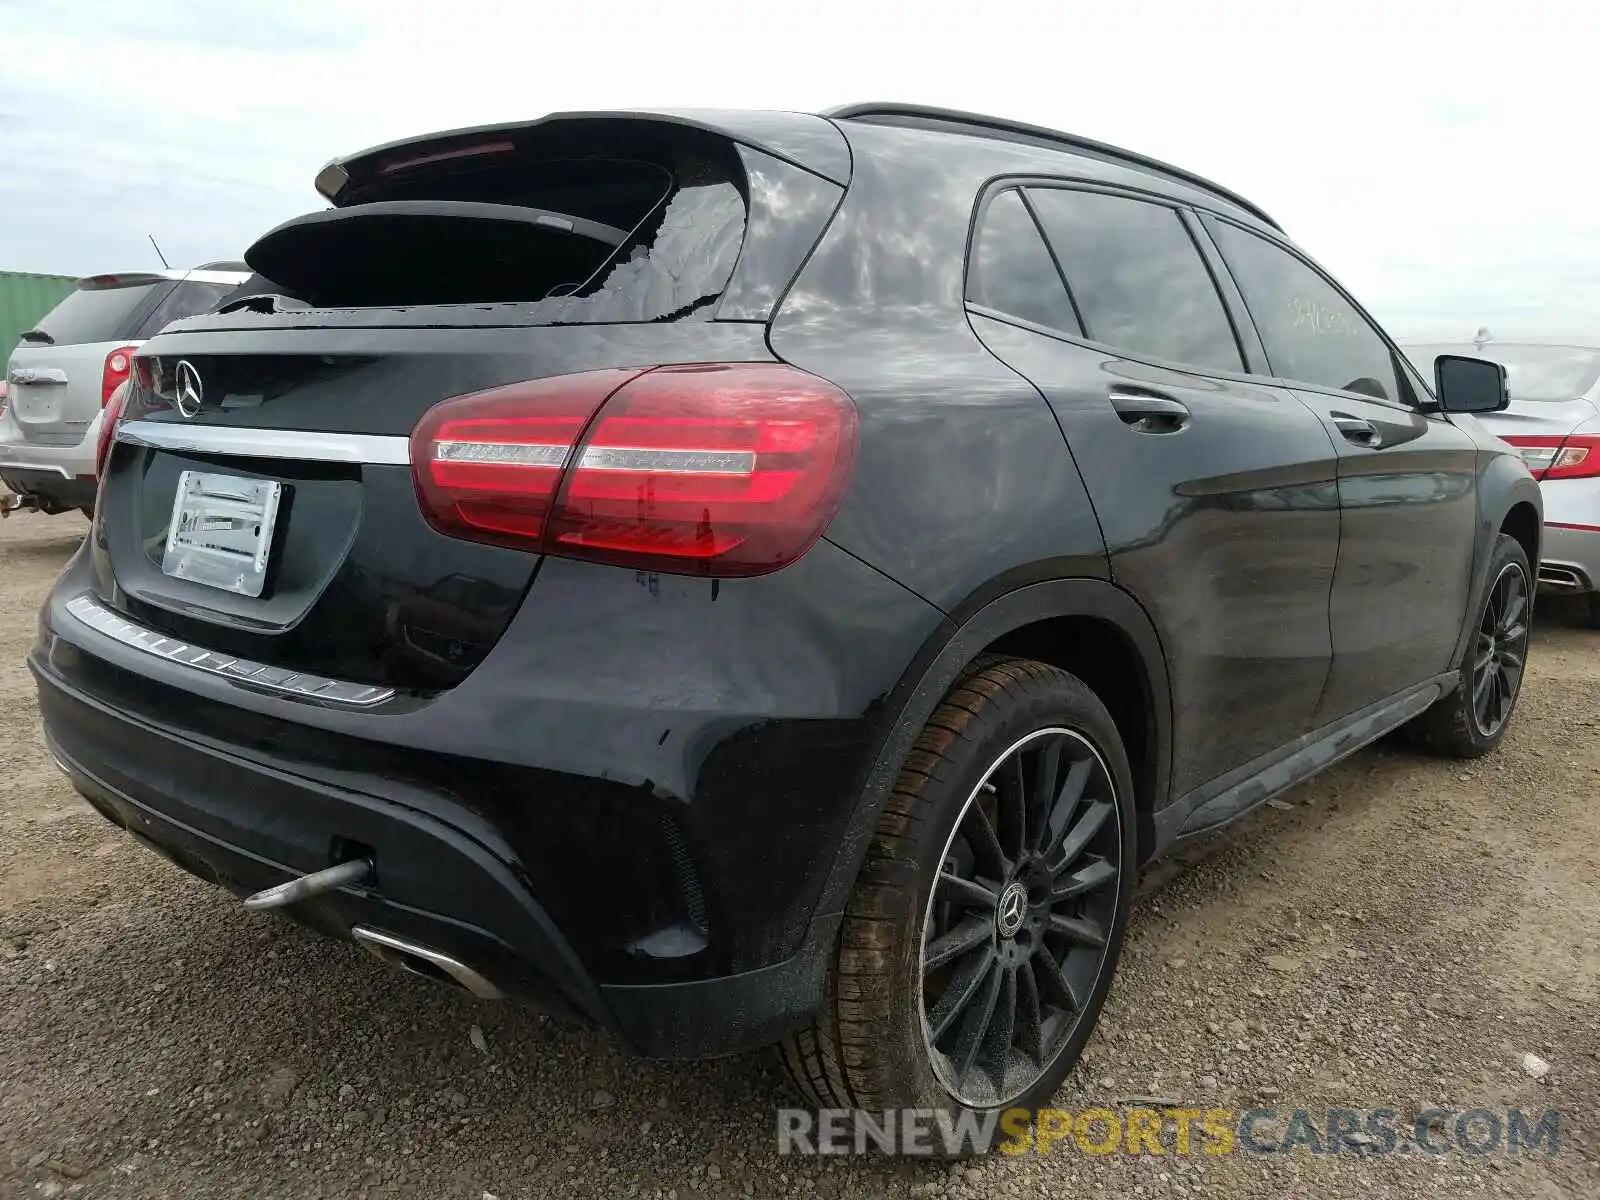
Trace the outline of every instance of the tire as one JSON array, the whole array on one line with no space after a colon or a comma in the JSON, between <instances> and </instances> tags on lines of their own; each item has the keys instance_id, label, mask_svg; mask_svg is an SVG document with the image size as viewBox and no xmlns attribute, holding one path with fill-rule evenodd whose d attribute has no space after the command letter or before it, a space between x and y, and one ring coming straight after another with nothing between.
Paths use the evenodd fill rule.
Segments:
<instances>
[{"instance_id":1,"label":"tire","mask_svg":"<svg viewBox=\"0 0 1600 1200\"><path fill-rule=\"evenodd\" d=\"M1485 755L1500 743L1511 723L1524 672L1534 596L1532 576L1526 554L1516 539L1502 532L1496 541L1488 575L1489 583L1474 615L1474 633L1457 665L1461 681L1450 694L1439 699L1405 728L1411 741L1420 748L1451 758L1472 759ZM1483 699L1484 678L1493 676L1499 681L1488 685L1496 689L1486 720ZM1512 590L1520 590L1520 601L1510 598L1503 588L1512 580Z\"/></svg>"},{"instance_id":2,"label":"tire","mask_svg":"<svg viewBox=\"0 0 1600 1200\"><path fill-rule=\"evenodd\" d=\"M1600 629L1600 593L1590 593L1586 596L1588 616L1590 626L1596 629Z\"/></svg>"},{"instance_id":3,"label":"tire","mask_svg":"<svg viewBox=\"0 0 1600 1200\"><path fill-rule=\"evenodd\" d=\"M1075 1064L1105 1001L1123 942L1132 893L1136 846L1132 776L1118 732L1104 705L1080 680L1058 669L1032 660L988 657L975 662L922 729L879 819L861 872L849 898L814 1026L786 1040L780 1050L787 1069L806 1099L819 1108L869 1111L912 1108L983 1114L1016 1107L1034 1111L1049 1099ZM989 880L986 900L946 874ZM1066 986L1051 983L1047 964L1053 956L1065 963ZM924 950L953 955L924 978ZM1048 820L1032 803L1038 794L1058 797ZM1071 898L1049 899L1069 881L1079 890ZM966 1009L951 1002L966 991L977 997ZM999 885L1000 866L1013 862L1009 884ZM947 1027L930 1041L929 1017ZM999 1019L976 1037L986 1011ZM955 1156L979 1148L938 1149Z\"/></svg>"}]
</instances>

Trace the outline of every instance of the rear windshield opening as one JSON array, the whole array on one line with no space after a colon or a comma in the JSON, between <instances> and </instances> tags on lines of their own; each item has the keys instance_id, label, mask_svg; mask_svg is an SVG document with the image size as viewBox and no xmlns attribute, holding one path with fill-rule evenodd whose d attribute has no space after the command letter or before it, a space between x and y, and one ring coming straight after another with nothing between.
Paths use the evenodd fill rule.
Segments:
<instances>
[{"instance_id":1,"label":"rear windshield opening","mask_svg":"<svg viewBox=\"0 0 1600 1200\"><path fill-rule=\"evenodd\" d=\"M730 146L725 153L680 151L656 158L495 156L487 161L448 162L374 181L343 207L297 218L264 236L245 255L252 269L273 282L281 294L320 309L511 303L545 305L552 323L665 320L701 308L720 295L733 271L747 221L741 168Z\"/></svg>"}]
</instances>

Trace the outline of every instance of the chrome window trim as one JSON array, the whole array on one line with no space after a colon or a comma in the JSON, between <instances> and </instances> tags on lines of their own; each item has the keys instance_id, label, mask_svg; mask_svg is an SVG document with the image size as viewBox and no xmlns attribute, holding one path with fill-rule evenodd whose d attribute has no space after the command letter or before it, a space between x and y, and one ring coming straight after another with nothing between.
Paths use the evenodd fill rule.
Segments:
<instances>
[{"instance_id":1,"label":"chrome window trim","mask_svg":"<svg viewBox=\"0 0 1600 1200\"><path fill-rule=\"evenodd\" d=\"M410 444L408 437L177 424L140 419L119 423L115 435L118 442L164 450L255 458L288 459L373 465L411 465Z\"/></svg>"},{"instance_id":2,"label":"chrome window trim","mask_svg":"<svg viewBox=\"0 0 1600 1200\"><path fill-rule=\"evenodd\" d=\"M345 708L368 708L393 698L396 689L333 679L309 673L299 673L216 652L165 636L125 619L85 592L65 603L66 611L81 624L127 647L205 673L290 698Z\"/></svg>"}]
</instances>

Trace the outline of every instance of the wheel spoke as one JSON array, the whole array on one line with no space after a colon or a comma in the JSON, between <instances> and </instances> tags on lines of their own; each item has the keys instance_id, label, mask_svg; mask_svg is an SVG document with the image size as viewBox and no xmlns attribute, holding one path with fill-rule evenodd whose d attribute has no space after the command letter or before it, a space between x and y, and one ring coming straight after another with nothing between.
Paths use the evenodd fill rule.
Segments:
<instances>
[{"instance_id":1,"label":"wheel spoke","mask_svg":"<svg viewBox=\"0 0 1600 1200\"><path fill-rule=\"evenodd\" d=\"M1079 945L1099 948L1106 944L1106 936L1102 926L1088 918L1067 916L1062 914L1052 913L1048 919L1047 932L1065 937L1069 942Z\"/></svg>"},{"instance_id":2,"label":"wheel spoke","mask_svg":"<svg viewBox=\"0 0 1600 1200\"><path fill-rule=\"evenodd\" d=\"M1495 672L1484 669L1474 681L1473 706L1481 727L1487 727L1489 718L1488 711Z\"/></svg>"},{"instance_id":3,"label":"wheel spoke","mask_svg":"<svg viewBox=\"0 0 1600 1200\"><path fill-rule=\"evenodd\" d=\"M1050 902L1055 903L1093 891L1114 882L1117 877L1117 869L1112 863L1104 859L1096 859L1057 879L1051 888L1049 896Z\"/></svg>"},{"instance_id":4,"label":"wheel spoke","mask_svg":"<svg viewBox=\"0 0 1600 1200\"><path fill-rule=\"evenodd\" d=\"M1051 738L1037 753L1029 797L1031 844L1036 848L1042 846L1043 839L1057 794L1060 775L1062 738Z\"/></svg>"},{"instance_id":5,"label":"wheel spoke","mask_svg":"<svg viewBox=\"0 0 1600 1200\"><path fill-rule=\"evenodd\" d=\"M923 957L923 973L927 974L989 942L994 923L986 916L968 916L950 930L925 945Z\"/></svg>"},{"instance_id":6,"label":"wheel spoke","mask_svg":"<svg viewBox=\"0 0 1600 1200\"><path fill-rule=\"evenodd\" d=\"M1063 840L1048 866L1052 875L1058 875L1077 860L1092 839L1099 831L1114 810L1112 804L1102 801L1091 802Z\"/></svg>"},{"instance_id":7,"label":"wheel spoke","mask_svg":"<svg viewBox=\"0 0 1600 1200\"><path fill-rule=\"evenodd\" d=\"M968 880L948 871L943 871L935 884L935 898L962 906L980 908L991 912L998 906L999 894L974 881Z\"/></svg>"},{"instance_id":8,"label":"wheel spoke","mask_svg":"<svg viewBox=\"0 0 1600 1200\"><path fill-rule=\"evenodd\" d=\"M1064 782L1053 801L1046 827L1046 836L1040 841L1038 848L1041 853L1048 853L1050 848L1057 843L1081 800L1094 764L1091 758L1083 758L1073 763Z\"/></svg>"},{"instance_id":9,"label":"wheel spoke","mask_svg":"<svg viewBox=\"0 0 1600 1200\"><path fill-rule=\"evenodd\" d=\"M1043 1055L1043 1012L1038 980L1031 960L1015 972L1016 1000L1016 1042L1024 1053L1037 1065L1042 1065Z\"/></svg>"},{"instance_id":10,"label":"wheel spoke","mask_svg":"<svg viewBox=\"0 0 1600 1200\"><path fill-rule=\"evenodd\" d=\"M930 1042L936 1045L966 1011L978 995L993 971L997 957L992 948L980 954L971 955L961 965L953 979L939 996L928 1018L930 1029Z\"/></svg>"},{"instance_id":11,"label":"wheel spoke","mask_svg":"<svg viewBox=\"0 0 1600 1200\"><path fill-rule=\"evenodd\" d=\"M993 825L981 805L975 801L967 806L961 826L963 836L972 850L980 872L999 881L1003 881L1009 873L1009 864L1002 850Z\"/></svg>"},{"instance_id":12,"label":"wheel spoke","mask_svg":"<svg viewBox=\"0 0 1600 1200\"><path fill-rule=\"evenodd\" d=\"M1070 982L1063 973L1062 966L1041 944L1032 960L1035 977L1043 1000L1074 1014L1082 1010L1083 1002Z\"/></svg>"},{"instance_id":13,"label":"wheel spoke","mask_svg":"<svg viewBox=\"0 0 1600 1200\"><path fill-rule=\"evenodd\" d=\"M1021 755L1013 755L993 776L996 792L999 839L1003 853L1013 863L1020 859L1026 851L1029 821L1028 812L1028 799L1024 782Z\"/></svg>"},{"instance_id":14,"label":"wheel spoke","mask_svg":"<svg viewBox=\"0 0 1600 1200\"><path fill-rule=\"evenodd\" d=\"M1526 593L1520 572L1513 570L1506 575L1506 598L1501 607L1502 625L1517 621L1521 616L1526 606Z\"/></svg>"},{"instance_id":15,"label":"wheel spoke","mask_svg":"<svg viewBox=\"0 0 1600 1200\"><path fill-rule=\"evenodd\" d=\"M988 1028L982 1040L977 1061L986 1068L998 1091L1002 1088L1009 1063L1017 1021L1018 973L1014 966L1008 966L995 972L998 983L995 1002Z\"/></svg>"},{"instance_id":16,"label":"wheel spoke","mask_svg":"<svg viewBox=\"0 0 1600 1200\"><path fill-rule=\"evenodd\" d=\"M1517 623L1505 630L1500 636L1501 644L1505 646L1513 646L1522 642L1528 632L1526 624Z\"/></svg>"},{"instance_id":17,"label":"wheel spoke","mask_svg":"<svg viewBox=\"0 0 1600 1200\"><path fill-rule=\"evenodd\" d=\"M1511 650L1503 650L1501 656L1501 660L1503 665L1514 670L1519 671L1523 668L1524 662L1521 654Z\"/></svg>"},{"instance_id":18,"label":"wheel spoke","mask_svg":"<svg viewBox=\"0 0 1600 1200\"><path fill-rule=\"evenodd\" d=\"M961 1016L955 1044L950 1055L957 1079L964 1081L972 1069L996 1015L997 1004L1001 992L1003 972L991 956L990 964Z\"/></svg>"}]
</instances>

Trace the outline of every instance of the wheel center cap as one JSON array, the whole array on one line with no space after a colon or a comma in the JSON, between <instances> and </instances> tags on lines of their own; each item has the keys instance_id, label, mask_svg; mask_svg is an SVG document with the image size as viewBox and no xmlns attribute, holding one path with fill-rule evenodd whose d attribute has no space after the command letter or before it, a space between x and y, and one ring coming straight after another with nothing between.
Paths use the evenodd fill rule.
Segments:
<instances>
[{"instance_id":1,"label":"wheel center cap","mask_svg":"<svg viewBox=\"0 0 1600 1200\"><path fill-rule=\"evenodd\" d=\"M1021 883L1013 881L1002 891L996 911L996 923L999 934L1006 939L1014 936L1023 924L1027 909L1027 890Z\"/></svg>"}]
</instances>

